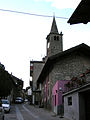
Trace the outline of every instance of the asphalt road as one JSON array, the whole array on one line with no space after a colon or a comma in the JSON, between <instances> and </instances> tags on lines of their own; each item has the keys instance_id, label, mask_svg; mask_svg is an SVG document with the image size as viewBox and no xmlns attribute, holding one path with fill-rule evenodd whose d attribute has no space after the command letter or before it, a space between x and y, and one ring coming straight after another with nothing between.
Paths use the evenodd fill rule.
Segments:
<instances>
[{"instance_id":1,"label":"asphalt road","mask_svg":"<svg viewBox=\"0 0 90 120\"><path fill-rule=\"evenodd\" d=\"M19 104L11 105L11 109L10 113L6 113L5 116L5 120L68 120L64 118L61 119L59 116L57 116L53 113L42 108L38 108L37 106L32 106L27 103L28 104Z\"/></svg>"}]
</instances>

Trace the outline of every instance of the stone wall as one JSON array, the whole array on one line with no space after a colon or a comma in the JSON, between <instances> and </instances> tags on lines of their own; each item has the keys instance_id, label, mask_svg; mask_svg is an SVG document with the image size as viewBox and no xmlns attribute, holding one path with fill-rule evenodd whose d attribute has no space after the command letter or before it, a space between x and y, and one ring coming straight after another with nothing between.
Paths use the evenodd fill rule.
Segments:
<instances>
[{"instance_id":1,"label":"stone wall","mask_svg":"<svg viewBox=\"0 0 90 120\"><path fill-rule=\"evenodd\" d=\"M57 64L54 64L51 75L52 77L51 76L52 80L51 80L53 83L54 85L56 81L59 80L71 80L72 77L77 76L80 74L85 72L87 68L88 70L90 67L90 58L83 55L77 55L79 54L75 55L77 54L74 54L67 56L61 59L57 62L55 63Z\"/></svg>"},{"instance_id":2,"label":"stone wall","mask_svg":"<svg viewBox=\"0 0 90 120\"><path fill-rule=\"evenodd\" d=\"M77 53L73 54L75 53L71 54L63 58L62 58L56 62L53 66L53 68L51 72L49 74L49 83L50 81L49 89L47 86L47 90L49 90L50 95L49 102L52 107L52 89L57 80L71 80L72 77L77 76L81 73L82 73L86 71L86 69L89 69L90 67L90 58L87 56L82 55L84 54L75 54Z\"/></svg>"},{"instance_id":3,"label":"stone wall","mask_svg":"<svg viewBox=\"0 0 90 120\"><path fill-rule=\"evenodd\" d=\"M40 62L42 63L38 62L36 63L34 63L33 66L33 75L32 79L33 83L33 90L35 90L37 86L37 80L39 76L44 65L44 63Z\"/></svg>"},{"instance_id":4,"label":"stone wall","mask_svg":"<svg viewBox=\"0 0 90 120\"><path fill-rule=\"evenodd\" d=\"M74 77L75 77L85 72L87 70L85 69L90 69L90 57L87 56L76 52L77 53L73 53L66 56L60 57L60 59L56 60L57 61L53 64L52 64L48 74L44 79L43 81L47 80L48 77L47 86L47 100L46 105L49 110L51 108L52 110L52 89L56 82L56 81L61 80L71 80L73 76ZM43 90L45 88L43 87L45 82L43 82L42 86ZM44 94L44 93L45 92L41 93ZM52 67L52 71L51 69Z\"/></svg>"}]
</instances>

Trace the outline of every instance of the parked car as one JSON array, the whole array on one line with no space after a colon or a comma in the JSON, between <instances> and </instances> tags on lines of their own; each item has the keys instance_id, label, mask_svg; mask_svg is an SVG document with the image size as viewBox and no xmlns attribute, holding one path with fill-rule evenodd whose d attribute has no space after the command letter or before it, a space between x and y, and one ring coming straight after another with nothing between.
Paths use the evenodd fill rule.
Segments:
<instances>
[{"instance_id":1,"label":"parked car","mask_svg":"<svg viewBox=\"0 0 90 120\"><path fill-rule=\"evenodd\" d=\"M4 109L4 112L10 112L10 104L8 100L6 99L2 99L1 101L3 109Z\"/></svg>"},{"instance_id":2,"label":"parked car","mask_svg":"<svg viewBox=\"0 0 90 120\"><path fill-rule=\"evenodd\" d=\"M23 98L21 97L16 97L15 102L16 103L23 103Z\"/></svg>"},{"instance_id":3,"label":"parked car","mask_svg":"<svg viewBox=\"0 0 90 120\"><path fill-rule=\"evenodd\" d=\"M2 106L1 101L0 102L0 120L4 120L4 110Z\"/></svg>"}]
</instances>

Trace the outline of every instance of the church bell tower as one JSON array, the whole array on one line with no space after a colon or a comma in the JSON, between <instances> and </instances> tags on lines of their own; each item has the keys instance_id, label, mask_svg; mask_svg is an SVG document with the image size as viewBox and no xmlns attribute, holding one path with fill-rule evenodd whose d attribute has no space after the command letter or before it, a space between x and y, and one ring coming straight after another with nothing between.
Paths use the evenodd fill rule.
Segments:
<instances>
[{"instance_id":1,"label":"church bell tower","mask_svg":"<svg viewBox=\"0 0 90 120\"><path fill-rule=\"evenodd\" d=\"M47 47L46 45L47 49L46 47L47 51L47 56L49 57L58 53L62 52L63 50L63 42L62 38L63 36L62 31L59 35L58 29L56 23L55 17L53 17L53 20L50 33L49 32L49 36L48 34L46 40L47 38Z\"/></svg>"}]
</instances>

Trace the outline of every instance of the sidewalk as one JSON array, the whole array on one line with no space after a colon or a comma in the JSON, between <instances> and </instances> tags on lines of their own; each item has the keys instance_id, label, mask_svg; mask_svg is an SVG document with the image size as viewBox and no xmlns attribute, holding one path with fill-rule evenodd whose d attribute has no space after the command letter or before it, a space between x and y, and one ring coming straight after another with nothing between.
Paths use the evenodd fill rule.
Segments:
<instances>
[{"instance_id":1,"label":"sidewalk","mask_svg":"<svg viewBox=\"0 0 90 120\"><path fill-rule=\"evenodd\" d=\"M25 104L26 107L36 114L38 114L45 117L47 116L48 120L50 118L52 118L52 120L69 120L63 117L61 119L60 115L56 115L56 114L52 112L47 110L48 109L42 108L37 107L39 106L28 105L30 104Z\"/></svg>"}]
</instances>

